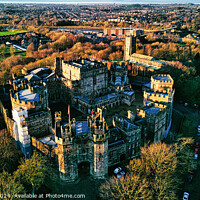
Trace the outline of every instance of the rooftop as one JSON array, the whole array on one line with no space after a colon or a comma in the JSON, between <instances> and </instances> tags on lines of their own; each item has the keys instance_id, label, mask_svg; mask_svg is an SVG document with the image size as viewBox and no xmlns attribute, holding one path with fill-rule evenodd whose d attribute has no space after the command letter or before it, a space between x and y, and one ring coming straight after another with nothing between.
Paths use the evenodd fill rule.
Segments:
<instances>
[{"instance_id":1,"label":"rooftop","mask_svg":"<svg viewBox=\"0 0 200 200\"><path fill-rule=\"evenodd\" d=\"M172 82L172 80L170 76L156 75L152 77L154 78L153 79L161 81L168 81Z\"/></svg>"},{"instance_id":2,"label":"rooftop","mask_svg":"<svg viewBox=\"0 0 200 200\"><path fill-rule=\"evenodd\" d=\"M48 68L44 67L45 68L40 67L42 68L38 68L30 72L32 74L36 74L42 71L48 70Z\"/></svg>"},{"instance_id":3,"label":"rooftop","mask_svg":"<svg viewBox=\"0 0 200 200\"><path fill-rule=\"evenodd\" d=\"M116 94L114 93L110 93L112 94L108 94L106 95L101 97L95 98L95 103L98 103L109 99L117 97L116 96Z\"/></svg>"},{"instance_id":4,"label":"rooftop","mask_svg":"<svg viewBox=\"0 0 200 200\"><path fill-rule=\"evenodd\" d=\"M18 92L19 94L19 96L20 100L25 101L32 101L30 102L34 101L37 101L37 103L40 99L39 94L30 92L30 90L29 89L25 89L23 90L22 90ZM15 99L17 99L16 93L14 96Z\"/></svg>"},{"instance_id":5,"label":"rooftop","mask_svg":"<svg viewBox=\"0 0 200 200\"><path fill-rule=\"evenodd\" d=\"M151 65L150 65L142 63L141 63L134 61L128 61L131 63L142 66L147 68L151 68L157 70L161 68L161 67L154 65L155 66Z\"/></svg>"},{"instance_id":6,"label":"rooftop","mask_svg":"<svg viewBox=\"0 0 200 200\"><path fill-rule=\"evenodd\" d=\"M143 108L144 111L149 114L156 114L160 112L160 108L152 106L153 107L147 107Z\"/></svg>"},{"instance_id":7,"label":"rooftop","mask_svg":"<svg viewBox=\"0 0 200 200\"><path fill-rule=\"evenodd\" d=\"M53 139L54 136L47 136L49 137L45 137L39 140L41 142L45 144L53 146L57 146L57 145Z\"/></svg>"},{"instance_id":8,"label":"rooftop","mask_svg":"<svg viewBox=\"0 0 200 200\"><path fill-rule=\"evenodd\" d=\"M130 56L133 57L147 60L153 61L156 59L154 57L141 54L134 53Z\"/></svg>"},{"instance_id":9,"label":"rooftop","mask_svg":"<svg viewBox=\"0 0 200 200\"><path fill-rule=\"evenodd\" d=\"M96 66L97 64L98 63L87 60L83 60L83 59L79 61L66 62L66 63L74 66L80 68L85 68L91 66Z\"/></svg>"},{"instance_id":10,"label":"rooftop","mask_svg":"<svg viewBox=\"0 0 200 200\"><path fill-rule=\"evenodd\" d=\"M85 135L83 134L87 135L88 135L88 134L90 131L88 126L87 121L80 121L76 122L76 134L79 135Z\"/></svg>"},{"instance_id":11,"label":"rooftop","mask_svg":"<svg viewBox=\"0 0 200 200\"><path fill-rule=\"evenodd\" d=\"M123 93L129 96L133 95L135 92L131 89L127 89L126 91L125 89Z\"/></svg>"}]
</instances>

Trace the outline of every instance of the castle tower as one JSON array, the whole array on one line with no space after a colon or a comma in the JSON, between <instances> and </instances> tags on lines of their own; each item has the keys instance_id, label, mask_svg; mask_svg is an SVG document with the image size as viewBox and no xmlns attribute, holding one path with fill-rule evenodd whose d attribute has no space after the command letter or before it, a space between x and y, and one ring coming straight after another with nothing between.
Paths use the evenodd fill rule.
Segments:
<instances>
[{"instance_id":1,"label":"castle tower","mask_svg":"<svg viewBox=\"0 0 200 200\"><path fill-rule=\"evenodd\" d=\"M106 123L102 115L102 113L100 109L97 110L100 111L96 113L96 116L92 116L89 120L89 124L91 125L91 129L93 137L94 158L93 166L93 170L91 170L91 172L94 177L94 178L101 179L105 178L108 172L108 140L105 130L106 132Z\"/></svg>"},{"instance_id":2,"label":"castle tower","mask_svg":"<svg viewBox=\"0 0 200 200\"><path fill-rule=\"evenodd\" d=\"M61 123L61 112L56 112L55 115L55 141L57 144L57 151L59 168L60 178L65 181L70 182L71 182L75 181L78 177L78 171L76 163L76 155L74 154L73 147L73 139L71 129L71 124L67 124L62 130Z\"/></svg>"},{"instance_id":3,"label":"castle tower","mask_svg":"<svg viewBox=\"0 0 200 200\"><path fill-rule=\"evenodd\" d=\"M62 59L60 57L56 57L55 60L55 73L57 76L61 76L62 72Z\"/></svg>"},{"instance_id":4,"label":"castle tower","mask_svg":"<svg viewBox=\"0 0 200 200\"><path fill-rule=\"evenodd\" d=\"M124 61L130 60L129 59L130 55L133 55L131 54L136 53L136 37L135 37L131 35L127 35L125 36L125 40L124 55Z\"/></svg>"}]
</instances>

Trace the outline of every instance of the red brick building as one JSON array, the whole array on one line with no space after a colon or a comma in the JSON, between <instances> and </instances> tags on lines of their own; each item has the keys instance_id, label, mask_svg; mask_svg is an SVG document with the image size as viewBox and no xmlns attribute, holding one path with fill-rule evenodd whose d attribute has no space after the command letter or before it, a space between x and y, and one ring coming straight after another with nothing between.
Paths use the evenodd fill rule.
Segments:
<instances>
[{"instance_id":1,"label":"red brick building","mask_svg":"<svg viewBox=\"0 0 200 200\"><path fill-rule=\"evenodd\" d=\"M112 36L125 37L125 35L129 35L131 32L131 35L136 36L138 36L144 34L144 29L127 28L114 28L108 27L104 29L104 35Z\"/></svg>"}]
</instances>

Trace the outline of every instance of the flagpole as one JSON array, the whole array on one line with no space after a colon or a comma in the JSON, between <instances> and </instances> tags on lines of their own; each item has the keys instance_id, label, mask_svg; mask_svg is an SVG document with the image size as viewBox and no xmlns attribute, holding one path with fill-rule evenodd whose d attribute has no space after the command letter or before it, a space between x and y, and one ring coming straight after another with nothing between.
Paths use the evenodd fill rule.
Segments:
<instances>
[{"instance_id":1,"label":"flagpole","mask_svg":"<svg viewBox=\"0 0 200 200\"><path fill-rule=\"evenodd\" d=\"M70 122L70 105L68 105L68 112L69 124Z\"/></svg>"}]
</instances>

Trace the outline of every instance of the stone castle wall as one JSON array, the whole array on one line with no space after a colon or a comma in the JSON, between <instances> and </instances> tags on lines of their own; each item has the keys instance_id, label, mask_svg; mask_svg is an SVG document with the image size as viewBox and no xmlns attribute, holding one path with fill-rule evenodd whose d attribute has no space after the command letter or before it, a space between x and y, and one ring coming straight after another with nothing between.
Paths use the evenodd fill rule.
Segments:
<instances>
[{"instance_id":1,"label":"stone castle wall","mask_svg":"<svg viewBox=\"0 0 200 200\"><path fill-rule=\"evenodd\" d=\"M9 117L9 113L8 109L5 108L1 101L0 102L0 110L4 118L5 124L6 124L7 130L13 138L15 138L14 133L13 124L14 126L14 121Z\"/></svg>"}]
</instances>

